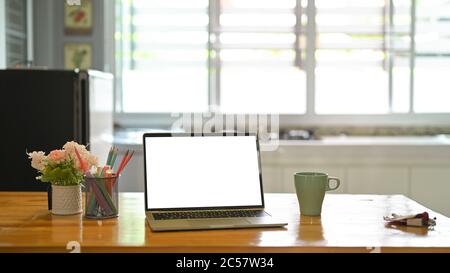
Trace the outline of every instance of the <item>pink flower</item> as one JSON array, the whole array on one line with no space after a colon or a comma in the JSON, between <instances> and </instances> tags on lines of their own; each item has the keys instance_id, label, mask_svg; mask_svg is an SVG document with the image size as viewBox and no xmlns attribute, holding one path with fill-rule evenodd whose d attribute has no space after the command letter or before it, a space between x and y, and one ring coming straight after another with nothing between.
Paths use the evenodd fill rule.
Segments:
<instances>
[{"instance_id":1,"label":"pink flower","mask_svg":"<svg viewBox=\"0 0 450 273\"><path fill-rule=\"evenodd\" d=\"M57 162L63 161L65 158L65 151L61 150L54 150L49 153L48 158L50 161Z\"/></svg>"},{"instance_id":2,"label":"pink flower","mask_svg":"<svg viewBox=\"0 0 450 273\"><path fill-rule=\"evenodd\" d=\"M76 167L84 173L88 171L89 169L88 162L86 160L82 159L80 160L83 162L79 162L77 159Z\"/></svg>"},{"instance_id":3,"label":"pink flower","mask_svg":"<svg viewBox=\"0 0 450 273\"><path fill-rule=\"evenodd\" d=\"M73 141L69 141L71 142L67 142L63 147L63 149L66 153L66 156L75 159L76 168L81 169L79 170L85 171L91 169L92 166L97 166L98 162L97 157L96 157L89 152L84 145L81 145ZM77 151L82 161L80 165L80 161L77 156L75 150Z\"/></svg>"},{"instance_id":4,"label":"pink flower","mask_svg":"<svg viewBox=\"0 0 450 273\"><path fill-rule=\"evenodd\" d=\"M44 152L40 151L36 152L28 153L29 159L32 159L31 166L32 164L32 167L40 171L42 171L46 166L46 161L47 157L46 157Z\"/></svg>"}]
</instances>

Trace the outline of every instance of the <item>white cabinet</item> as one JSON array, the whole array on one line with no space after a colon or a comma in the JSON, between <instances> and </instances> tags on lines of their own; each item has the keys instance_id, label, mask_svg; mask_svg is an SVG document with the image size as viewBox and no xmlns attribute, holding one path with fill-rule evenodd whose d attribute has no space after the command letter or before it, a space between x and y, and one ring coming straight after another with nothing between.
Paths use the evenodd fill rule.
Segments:
<instances>
[{"instance_id":1,"label":"white cabinet","mask_svg":"<svg viewBox=\"0 0 450 273\"><path fill-rule=\"evenodd\" d=\"M144 192L144 165L143 153L140 151L136 151L132 158L129 162L124 170L121 175L119 182L119 190L122 192ZM124 154L123 151L127 149L119 147L122 152L118 155L118 159L121 159Z\"/></svg>"},{"instance_id":2,"label":"white cabinet","mask_svg":"<svg viewBox=\"0 0 450 273\"><path fill-rule=\"evenodd\" d=\"M283 168L283 186L284 192L295 192L294 179L294 174L298 172L322 172L326 173L330 176L339 178L341 182L340 187L336 190L328 192L331 193L340 193L345 192L345 188L346 186L344 182L344 171L342 168L338 168L329 166L313 165L299 165L298 167L294 166L288 166ZM334 188L335 182L331 182L331 186Z\"/></svg>"},{"instance_id":3,"label":"white cabinet","mask_svg":"<svg viewBox=\"0 0 450 273\"><path fill-rule=\"evenodd\" d=\"M262 151L261 160L264 192L287 193L295 193L293 173L307 171L325 172L341 179L341 185L339 189L328 193L383 194L404 194L430 208L450 217L450 145L435 146L431 145L414 146L396 145L387 146L367 145L318 145L281 143L280 147L275 151ZM120 184L120 191L144 191L144 175L142 147L138 145L129 146L125 145L120 150L132 149L136 150L135 155L123 173Z\"/></svg>"},{"instance_id":4,"label":"white cabinet","mask_svg":"<svg viewBox=\"0 0 450 273\"><path fill-rule=\"evenodd\" d=\"M262 167L262 171L263 187L264 192L268 192L279 193L283 192L281 186L279 185L283 183L281 176L281 169L277 166L271 167L273 166L264 166L266 167Z\"/></svg>"},{"instance_id":5,"label":"white cabinet","mask_svg":"<svg viewBox=\"0 0 450 273\"><path fill-rule=\"evenodd\" d=\"M420 167L418 168L414 168L411 172L411 193L410 191L411 198L427 207L432 208L437 211L450 216L450 167Z\"/></svg>"},{"instance_id":6,"label":"white cabinet","mask_svg":"<svg viewBox=\"0 0 450 273\"><path fill-rule=\"evenodd\" d=\"M319 145L303 143L292 144L283 142L276 151L262 153L262 170L268 169L268 176L264 176L265 192L295 192L293 177L294 172L309 171L326 172L331 176L335 176L341 179L341 185L339 189L328 193L375 194L403 194L440 213L450 216L450 145L326 145Z\"/></svg>"},{"instance_id":7,"label":"white cabinet","mask_svg":"<svg viewBox=\"0 0 450 273\"><path fill-rule=\"evenodd\" d=\"M347 192L354 194L401 194L408 195L408 175L409 169L406 167L401 167L395 168L387 166L382 167L373 168L359 167L349 167L347 170L347 179L345 184L347 185Z\"/></svg>"}]
</instances>

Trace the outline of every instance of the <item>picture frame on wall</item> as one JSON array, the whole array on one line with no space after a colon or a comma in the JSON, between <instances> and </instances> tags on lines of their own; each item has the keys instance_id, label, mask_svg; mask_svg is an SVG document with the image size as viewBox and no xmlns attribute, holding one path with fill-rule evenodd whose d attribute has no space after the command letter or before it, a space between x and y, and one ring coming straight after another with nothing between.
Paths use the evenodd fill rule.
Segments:
<instances>
[{"instance_id":1,"label":"picture frame on wall","mask_svg":"<svg viewBox=\"0 0 450 273\"><path fill-rule=\"evenodd\" d=\"M80 5L70 5L65 1L64 8L64 26L65 34L74 35L86 35L92 33L93 21L93 5L92 0L80 0Z\"/></svg>"},{"instance_id":2,"label":"picture frame on wall","mask_svg":"<svg viewBox=\"0 0 450 273\"><path fill-rule=\"evenodd\" d=\"M64 46L64 68L71 70L75 69L79 69L83 70L90 69L92 65L92 45L88 43L66 43Z\"/></svg>"}]
</instances>

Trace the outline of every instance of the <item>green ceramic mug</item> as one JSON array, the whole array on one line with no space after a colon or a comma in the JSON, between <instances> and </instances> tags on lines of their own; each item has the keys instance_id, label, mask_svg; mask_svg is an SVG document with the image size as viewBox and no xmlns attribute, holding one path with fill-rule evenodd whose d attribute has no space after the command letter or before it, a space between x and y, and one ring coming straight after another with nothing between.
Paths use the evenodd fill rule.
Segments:
<instances>
[{"instance_id":1,"label":"green ceramic mug","mask_svg":"<svg viewBox=\"0 0 450 273\"><path fill-rule=\"evenodd\" d=\"M297 196L300 206L300 211L302 215L312 216L316 216L321 215L322 205L326 191L333 190L337 189L340 185L340 179L333 177L329 177L327 173L311 172L299 172L294 175L294 179ZM336 181L336 186L333 188L330 187L330 181L334 181L332 180Z\"/></svg>"}]
</instances>

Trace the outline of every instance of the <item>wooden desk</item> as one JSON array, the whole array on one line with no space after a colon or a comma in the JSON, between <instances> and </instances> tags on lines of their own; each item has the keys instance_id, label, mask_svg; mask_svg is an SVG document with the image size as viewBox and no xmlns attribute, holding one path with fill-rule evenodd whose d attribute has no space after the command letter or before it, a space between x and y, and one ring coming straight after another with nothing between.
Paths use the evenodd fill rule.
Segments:
<instances>
[{"instance_id":1,"label":"wooden desk","mask_svg":"<svg viewBox=\"0 0 450 273\"><path fill-rule=\"evenodd\" d=\"M80 243L81 252L378 252L450 252L450 219L432 211L401 195L340 195L326 194L322 217L312 217L300 216L295 194L266 194L267 211L288 221L288 228L259 228L232 230L224 230L163 232L153 233L145 222L143 193L122 193L120 203L120 214L119 218L100 221L84 219L82 215L68 216L54 216L46 209L47 203L45 193L36 193L0 192L0 252L70 252L66 248L68 242L75 241ZM417 213L428 211L432 217L437 216L437 225L434 230L413 227L391 228L385 226L382 217L391 213Z\"/></svg>"}]
</instances>

